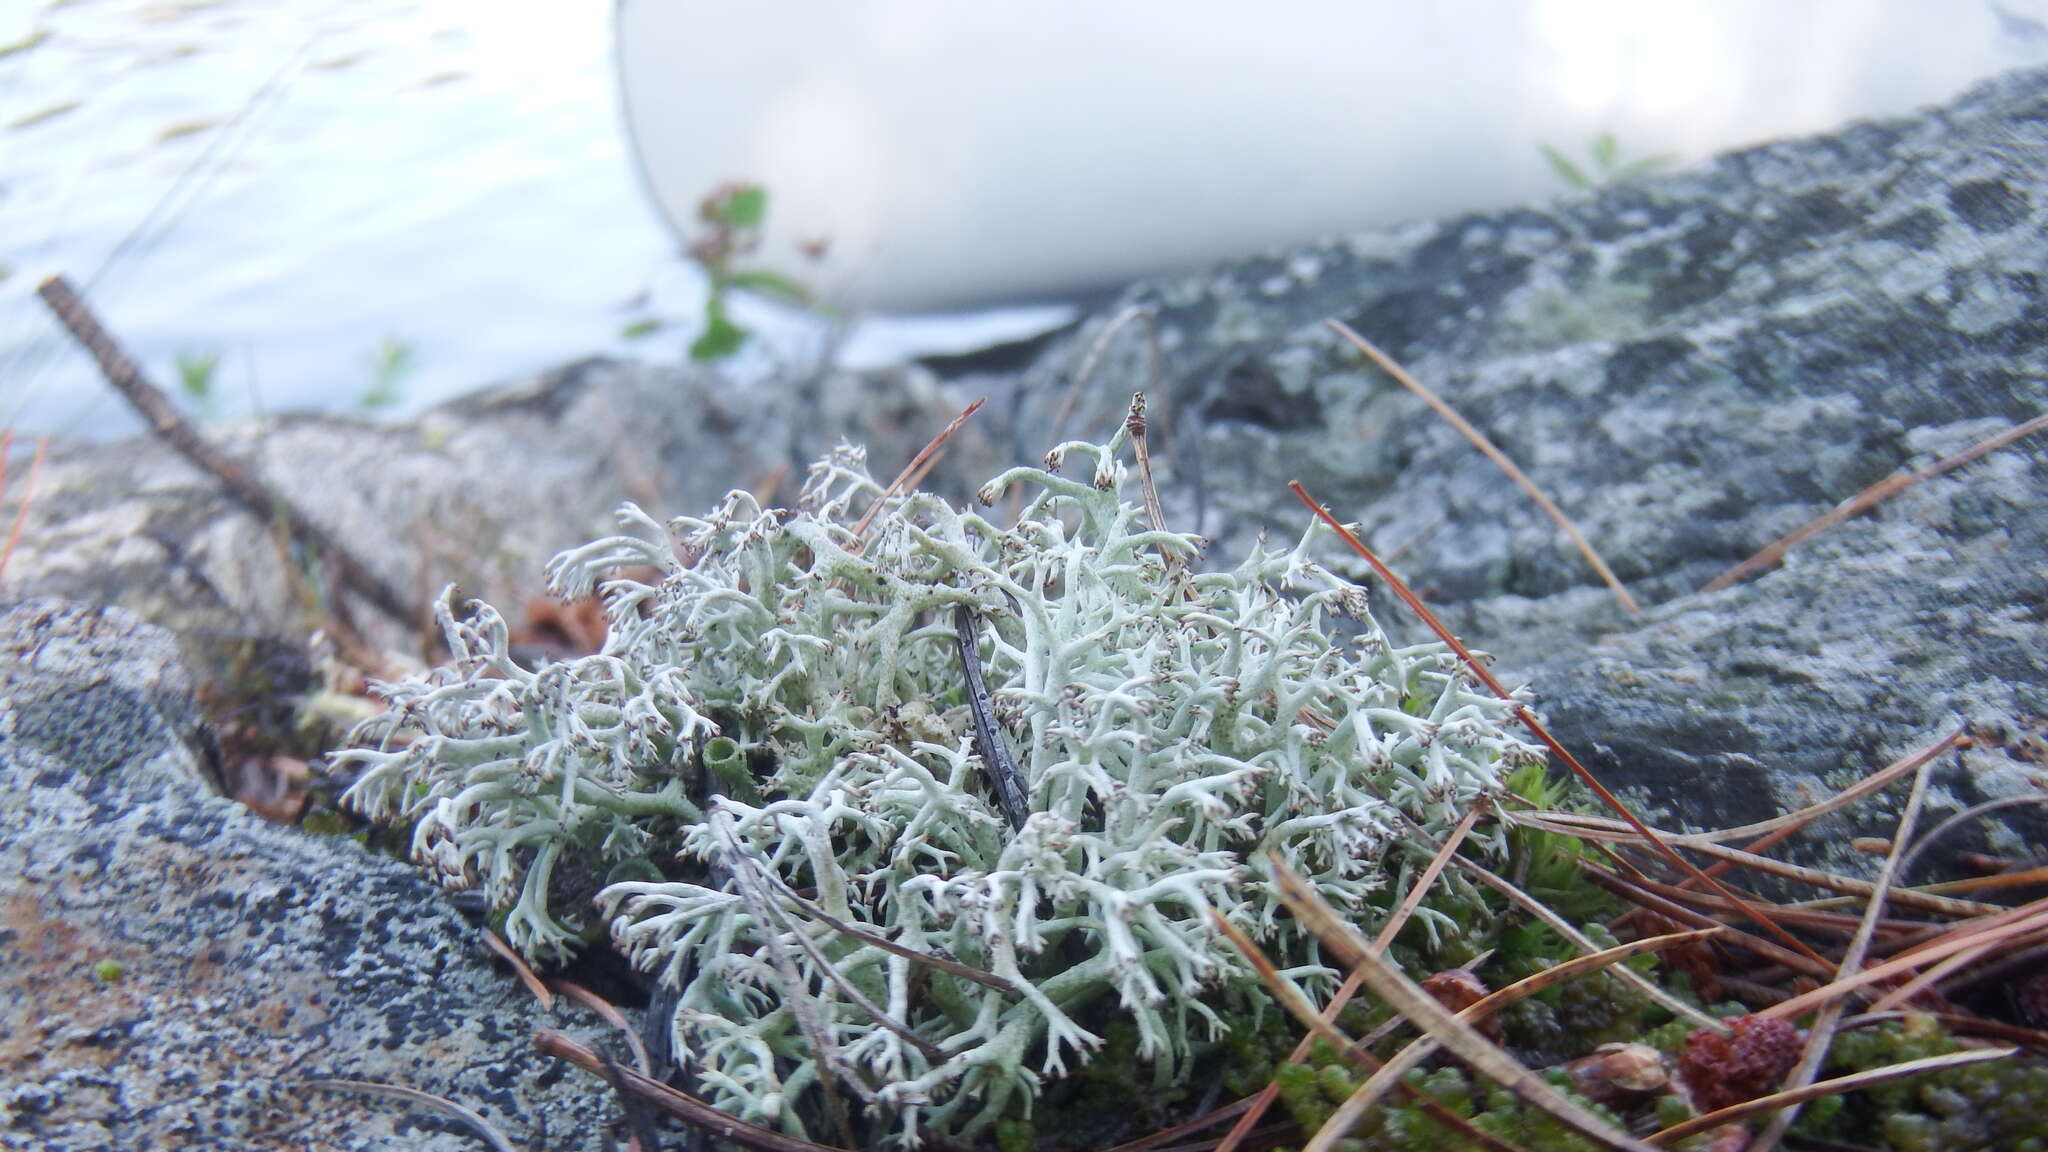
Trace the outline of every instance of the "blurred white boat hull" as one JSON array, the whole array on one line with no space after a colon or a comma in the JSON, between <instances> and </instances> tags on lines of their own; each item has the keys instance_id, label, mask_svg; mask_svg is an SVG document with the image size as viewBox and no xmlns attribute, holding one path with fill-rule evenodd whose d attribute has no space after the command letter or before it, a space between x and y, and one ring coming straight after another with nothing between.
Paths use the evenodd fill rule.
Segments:
<instances>
[{"instance_id":1,"label":"blurred white boat hull","mask_svg":"<svg viewBox=\"0 0 2048 1152\"><path fill-rule=\"evenodd\" d=\"M1944 100L1983 75L2048 58L2048 0L1439 0L1279 0L1252 6L1237 0L1033 0L1029 3L807 0L735 5L693 0L618 0L618 64L626 118L647 186L673 227L689 236L704 194L728 180L762 184L771 194L762 263L805 277L841 305L885 310L927 310L1064 295L1314 236L1537 199L1565 189L1538 152L1542 144L1582 159L1592 138L1611 131L1628 157L1662 153L1691 161L1737 146Z\"/></svg>"}]
</instances>

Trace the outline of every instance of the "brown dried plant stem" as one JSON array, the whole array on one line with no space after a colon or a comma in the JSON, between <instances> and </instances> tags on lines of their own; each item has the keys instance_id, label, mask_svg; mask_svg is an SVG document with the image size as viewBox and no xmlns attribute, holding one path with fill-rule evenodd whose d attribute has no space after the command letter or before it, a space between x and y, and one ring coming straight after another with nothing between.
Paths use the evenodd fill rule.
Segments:
<instances>
[{"instance_id":1,"label":"brown dried plant stem","mask_svg":"<svg viewBox=\"0 0 2048 1152\"><path fill-rule=\"evenodd\" d=\"M1546 729L1527 706L1514 698L1501 682L1435 615L1408 586L1326 508L1315 500L1298 481L1290 481L1289 487L1312 512L1329 527L1382 578L1410 610L1444 642L1491 692L1510 704L1517 719L1609 807L1682 872L1697 877L1789 947L1821 965L1827 963L1805 943L1774 922L1720 882L1708 876L1668 844L1628 808Z\"/></svg>"},{"instance_id":2,"label":"brown dried plant stem","mask_svg":"<svg viewBox=\"0 0 2048 1152\"><path fill-rule=\"evenodd\" d=\"M48 436L38 436L22 496L5 541L4 547L0 547L0 575L4 575L5 569L19 542L30 506L34 500L48 445ZM4 495L7 484L6 462L12 446L12 430L8 428L0 442L0 495Z\"/></svg>"},{"instance_id":3,"label":"brown dried plant stem","mask_svg":"<svg viewBox=\"0 0 2048 1152\"><path fill-rule=\"evenodd\" d=\"M1411 916L1445 865L1455 856L1457 849L1485 809L1483 804L1475 804L1445 840L1376 938L1372 947L1383 952ZM1218 1147L1217 1152L1231 1152L1247 1136L1278 1097L1280 1089L1277 1077L1254 1096L1248 1110ZM1321 1013L1321 1020L1330 1024L1364 984L1364 974L1354 970L1339 987ZM1311 1026L1288 1057L1285 1064L1296 1064L1307 1058L1318 1031ZM1225 930L1228 935L1234 928L1225 923ZM1246 942L1238 945L1244 951Z\"/></svg>"},{"instance_id":4,"label":"brown dried plant stem","mask_svg":"<svg viewBox=\"0 0 2048 1152\"><path fill-rule=\"evenodd\" d=\"M662 1111L731 1144L757 1152L845 1152L830 1146L799 1139L743 1121L689 1094L673 1088L632 1069L614 1066L616 1081L620 1087ZM545 1029L535 1032L534 1047L546 1055L569 1061L595 1076L607 1076L604 1058L560 1031Z\"/></svg>"},{"instance_id":5,"label":"brown dried plant stem","mask_svg":"<svg viewBox=\"0 0 2048 1152\"><path fill-rule=\"evenodd\" d=\"M851 550L857 555L862 549L866 532L889 501L905 490L914 490L935 463L942 448L964 423L987 403L986 397L977 400L966 408L923 448L912 459L883 492L870 504L852 531L854 546Z\"/></svg>"},{"instance_id":6,"label":"brown dried plant stem","mask_svg":"<svg viewBox=\"0 0 2048 1152\"><path fill-rule=\"evenodd\" d=\"M1719 591L1779 563L1791 549L1824 531L1857 516L1918 483L1941 475L2048 427L2048 413L2043 413L1974 444L1923 469L1891 476L1867 487L1832 510L1773 542L1748 559L1734 566L1701 588L1703 594Z\"/></svg>"},{"instance_id":7,"label":"brown dried plant stem","mask_svg":"<svg viewBox=\"0 0 2048 1152\"><path fill-rule=\"evenodd\" d=\"M1556 523L1629 613L1639 615L1641 610L1610 568L1566 514L1537 487L1518 466L1482 432L1373 344L1341 321L1330 318L1325 324L1365 355L1398 383L1422 400L1497 466Z\"/></svg>"},{"instance_id":8,"label":"brown dried plant stem","mask_svg":"<svg viewBox=\"0 0 2048 1152\"><path fill-rule=\"evenodd\" d=\"M332 564L340 583L395 621L411 627L421 615L402 594L311 519L303 509L243 469L197 431L177 413L162 390L148 380L140 368L103 327L61 275L43 280L37 292L78 343L93 357L105 378L145 420L153 432L191 463L220 482L236 500L260 520L282 519L288 531Z\"/></svg>"}]
</instances>

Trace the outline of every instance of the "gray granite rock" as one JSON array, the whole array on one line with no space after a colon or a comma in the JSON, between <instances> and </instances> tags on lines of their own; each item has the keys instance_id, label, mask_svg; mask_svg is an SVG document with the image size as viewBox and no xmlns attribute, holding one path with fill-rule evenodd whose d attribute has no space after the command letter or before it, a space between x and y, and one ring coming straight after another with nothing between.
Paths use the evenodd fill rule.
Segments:
<instances>
[{"instance_id":1,"label":"gray granite rock","mask_svg":"<svg viewBox=\"0 0 2048 1152\"><path fill-rule=\"evenodd\" d=\"M478 949L477 932L413 869L342 839L273 826L206 789L209 742L170 635L124 611L40 599L0 613L0 1102L0 1148L40 1152L100 1152L107 1149L476 1149L482 1145L441 1118L400 1103L306 1091L303 1080L327 1075L413 1086L472 1107L525 1147L596 1150L609 1105L601 1085L532 1051L532 1029L563 1024L592 1037L605 1028L573 1007L552 1020Z\"/></svg>"},{"instance_id":2,"label":"gray granite rock","mask_svg":"<svg viewBox=\"0 0 2048 1152\"><path fill-rule=\"evenodd\" d=\"M1535 687L1559 732L1616 782L1646 789L1686 821L1744 821L1813 795L1835 771L1871 769L1967 720L1984 740L1944 765L1936 808L2045 790L2038 734L2048 713L2048 433L1916 489L1798 550L1781 570L1722 594L1697 592L1713 576L1880 478L1918 467L2048 407L2048 72L2004 76L1940 111L1735 153L1693 172L1523 209L1341 238L1191 276L1137 285L1024 375L1007 396L1015 451L1036 453L1096 340L1132 308L1155 316L1165 370L1149 387L1173 413L1160 478L1171 523L1212 536L1212 559L1234 557L1260 532L1297 535L1305 513L1284 487L1293 478L1349 519L1461 632ZM1455 431L1321 325L1334 316L1374 341L1482 429L1572 516L1649 612L1629 619L1553 524ZM1143 323L1127 323L1086 381L1072 429L1107 427L1146 378ZM2044 825L2039 807L2004 811L1993 848L2041 854Z\"/></svg>"},{"instance_id":3,"label":"gray granite rock","mask_svg":"<svg viewBox=\"0 0 2048 1152\"><path fill-rule=\"evenodd\" d=\"M459 398L404 424L377 423L338 415L293 415L207 431L232 456L310 514L423 609L446 583L512 608L540 591L540 571L553 553L612 529L612 510L629 498L662 516L702 511L737 486L792 499L807 466L845 436L869 447L877 471L894 472L959 410L921 370L802 376L735 388L703 370L591 360L569 365L528 382ZM218 485L159 442L145 438L110 444L56 445L6 571L5 596L43 595L122 606L173 632L202 682L247 677L279 645L298 649L320 620L327 575L281 545L269 527L222 497ZM957 442L939 477L958 489L993 466L985 434L971 427ZM404 651L418 642L364 608L355 615L376 640ZM25 486L16 484L0 504L10 521Z\"/></svg>"}]
</instances>

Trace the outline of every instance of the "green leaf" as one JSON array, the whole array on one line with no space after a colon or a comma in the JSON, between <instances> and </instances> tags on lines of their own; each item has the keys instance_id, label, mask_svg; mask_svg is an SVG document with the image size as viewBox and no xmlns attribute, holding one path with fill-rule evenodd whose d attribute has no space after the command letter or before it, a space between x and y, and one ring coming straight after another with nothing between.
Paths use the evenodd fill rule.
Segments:
<instances>
[{"instance_id":1,"label":"green leaf","mask_svg":"<svg viewBox=\"0 0 2048 1152\"><path fill-rule=\"evenodd\" d=\"M1580 168L1556 149L1548 145L1540 145L1539 149L1555 174L1566 184L1575 189L1584 190L1592 188L1592 183Z\"/></svg>"},{"instance_id":2,"label":"green leaf","mask_svg":"<svg viewBox=\"0 0 2048 1152\"><path fill-rule=\"evenodd\" d=\"M217 372L220 356L217 351L209 350L201 352L184 351L177 354L175 362L179 385L182 391L196 402L204 403L210 399L212 386Z\"/></svg>"},{"instance_id":3,"label":"green leaf","mask_svg":"<svg viewBox=\"0 0 2048 1152\"><path fill-rule=\"evenodd\" d=\"M706 329L690 346L689 353L692 360L701 363L716 361L734 355L744 344L748 335L747 331L731 321L720 309L714 311L707 309L708 321Z\"/></svg>"},{"instance_id":4,"label":"green leaf","mask_svg":"<svg viewBox=\"0 0 2048 1152\"><path fill-rule=\"evenodd\" d=\"M767 203L767 190L757 185L742 185L731 189L713 209L717 221L736 230L751 230L760 228L765 218Z\"/></svg>"},{"instance_id":5,"label":"green leaf","mask_svg":"<svg viewBox=\"0 0 2048 1152\"><path fill-rule=\"evenodd\" d=\"M724 281L731 287L745 289L800 305L809 304L812 295L804 285L788 277L767 270L743 270L728 274Z\"/></svg>"},{"instance_id":6,"label":"green leaf","mask_svg":"<svg viewBox=\"0 0 2048 1152\"><path fill-rule=\"evenodd\" d=\"M1620 152L1618 141L1613 132L1602 132L1592 139L1589 150L1591 156L1602 169L1613 169L1619 160Z\"/></svg>"},{"instance_id":7,"label":"green leaf","mask_svg":"<svg viewBox=\"0 0 2048 1152\"><path fill-rule=\"evenodd\" d=\"M645 317L634 321L624 326L620 332L621 337L628 340L636 340L643 339L658 332L662 326L660 321L650 317Z\"/></svg>"}]
</instances>

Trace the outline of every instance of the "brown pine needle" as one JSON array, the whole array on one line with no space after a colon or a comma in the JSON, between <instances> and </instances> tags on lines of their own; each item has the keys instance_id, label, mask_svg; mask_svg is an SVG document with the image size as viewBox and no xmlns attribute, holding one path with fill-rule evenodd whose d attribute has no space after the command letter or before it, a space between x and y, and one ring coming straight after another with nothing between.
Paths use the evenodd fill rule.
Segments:
<instances>
[{"instance_id":1,"label":"brown pine needle","mask_svg":"<svg viewBox=\"0 0 2048 1152\"><path fill-rule=\"evenodd\" d=\"M1289 481L1289 487L1306 506L1374 569L1412 612L1451 649L1486 687L1511 705L1518 720L1609 807L1681 871L1697 877L1794 950L1823 965L1825 961L1809 947L1675 851L1627 807L1547 730L1526 705L1515 699L1503 685L1439 619L1401 579L1297 481Z\"/></svg>"},{"instance_id":2,"label":"brown pine needle","mask_svg":"<svg viewBox=\"0 0 2048 1152\"><path fill-rule=\"evenodd\" d=\"M456 1119L477 1135L496 1152L515 1152L515 1148L503 1134L478 1113L451 1100L412 1088L369 1081L340 1078L316 1078L304 1081L305 1086L319 1091L341 1092L395 1099L425 1107Z\"/></svg>"},{"instance_id":3,"label":"brown pine needle","mask_svg":"<svg viewBox=\"0 0 2048 1152\"><path fill-rule=\"evenodd\" d=\"M18 544L29 509L34 499L48 444L48 436L39 436L37 441L22 496L4 546L0 551L0 576L4 576L5 569ZM0 443L0 495L4 495L6 484L6 471L5 464L7 451L11 446L12 433L10 428L6 434L6 440Z\"/></svg>"},{"instance_id":4,"label":"brown pine needle","mask_svg":"<svg viewBox=\"0 0 2048 1152\"><path fill-rule=\"evenodd\" d=\"M1341 1005L1334 1001L1319 1014L1249 936L1212 908L1210 914L1213 922L1252 965L1269 990L1308 1031L1305 1042L1319 1038L1332 1045L1340 1054L1369 1072L1380 1069L1380 1062L1368 1051L1334 1026L1333 1021ZM1436 1099L1398 1080L1405 1097L1419 1104L1430 1117L1450 1130L1477 1141L1496 1152L1524 1152L1518 1146L1479 1130ZM1240 1138L1235 1130L1216 1146L1215 1152L1233 1152Z\"/></svg>"},{"instance_id":5,"label":"brown pine needle","mask_svg":"<svg viewBox=\"0 0 2048 1152\"><path fill-rule=\"evenodd\" d=\"M1856 932L1846 948L1837 970L1837 980L1853 976L1862 966L1904 852L1913 837L1929 781L1932 759L1922 763L1895 829L1893 840ZM1844 1001L1834 1000L1822 1005L1810 1026L1801 1058L1781 1084L1781 1092L1794 1092L1812 1083L1825 1061L1844 1010ZM1801 1105L1795 1101L1771 1117L1752 1144L1749 1152L1772 1152L1798 1116Z\"/></svg>"},{"instance_id":6,"label":"brown pine needle","mask_svg":"<svg viewBox=\"0 0 2048 1152\"><path fill-rule=\"evenodd\" d=\"M586 987L568 980L557 978L545 982L548 988L575 1001L594 1012L624 1035L633 1053L636 1065L643 1074L653 1075L651 1058L639 1033L616 1007Z\"/></svg>"},{"instance_id":7,"label":"brown pine needle","mask_svg":"<svg viewBox=\"0 0 2048 1152\"><path fill-rule=\"evenodd\" d=\"M937 455L949 438L974 414L988 402L986 397L976 400L964 410L914 457L875 501L871 503L853 530L854 552L858 552L862 546L866 531L888 502L905 489L914 487L936 462Z\"/></svg>"},{"instance_id":8,"label":"brown pine needle","mask_svg":"<svg viewBox=\"0 0 2048 1152\"><path fill-rule=\"evenodd\" d=\"M844 1152L838 1149L789 1136L748 1123L690 1095L633 1070L615 1066L617 1084L654 1107L728 1143L756 1152ZM541 1053L568 1061L601 1078L607 1075L603 1058L560 1031L545 1029L535 1032L534 1045Z\"/></svg>"},{"instance_id":9,"label":"brown pine needle","mask_svg":"<svg viewBox=\"0 0 2048 1152\"><path fill-rule=\"evenodd\" d=\"M1497 466L1555 522L1630 614L1640 615L1641 610L1611 569L1564 512L1532 483L1526 474L1483 433L1401 367L1398 363L1341 321L1330 318L1325 325L1353 345L1402 386L1421 399Z\"/></svg>"},{"instance_id":10,"label":"brown pine needle","mask_svg":"<svg viewBox=\"0 0 2048 1152\"><path fill-rule=\"evenodd\" d=\"M1929 466L1912 472L1896 474L1867 487L1832 510L1773 542L1748 559L1734 566L1701 588L1702 593L1716 592L1778 564L1790 550L1814 536L1859 515L1916 484L1946 473L2048 427L2048 412L2042 414L1976 443Z\"/></svg>"},{"instance_id":11,"label":"brown pine needle","mask_svg":"<svg viewBox=\"0 0 2048 1152\"><path fill-rule=\"evenodd\" d=\"M1715 936L1719 929L1711 928L1667 934L1635 941L1558 964L1491 993L1455 1013L1459 1019L1476 1025L1509 1005L1571 979L1633 957ZM1417 1038L1386 1063L1384 1075L1388 1085L1401 1083L1401 1077L1436 1053L1440 1046L1434 1036L1426 1035ZM1360 1118L1380 1097L1364 1095L1362 1091L1342 1105Z\"/></svg>"},{"instance_id":12,"label":"brown pine needle","mask_svg":"<svg viewBox=\"0 0 2048 1152\"><path fill-rule=\"evenodd\" d=\"M1142 491L1150 524L1154 531L1163 532L1167 531L1163 510L1153 478L1147 434L1145 393L1134 393L1125 423L1138 467ZM1162 543L1158 551L1169 571L1179 570L1180 557Z\"/></svg>"},{"instance_id":13,"label":"brown pine needle","mask_svg":"<svg viewBox=\"0 0 2048 1152\"><path fill-rule=\"evenodd\" d=\"M1375 952L1383 954L1392 943L1419 905L1429 889L1478 819L1485 806L1476 802L1455 827L1411 888L1401 904L1375 937L1372 946Z\"/></svg>"},{"instance_id":14,"label":"brown pine needle","mask_svg":"<svg viewBox=\"0 0 2048 1152\"><path fill-rule=\"evenodd\" d=\"M1690 1119L1655 1133L1645 1139L1650 1145L1660 1147L1699 1133L1742 1120L1759 1113L1823 1097L1861 1089L1924 1073L2006 1058L2018 1053L2016 1048L1962 1051L1899 1063L1810 1084L1795 1091L1786 1091L1740 1103Z\"/></svg>"},{"instance_id":15,"label":"brown pine needle","mask_svg":"<svg viewBox=\"0 0 2048 1152\"><path fill-rule=\"evenodd\" d=\"M483 942L491 951L510 964L520 980L539 1002L545 1011L553 1011L553 995L525 961L496 933L487 927L482 930Z\"/></svg>"},{"instance_id":16,"label":"brown pine needle","mask_svg":"<svg viewBox=\"0 0 2048 1152\"><path fill-rule=\"evenodd\" d=\"M1975 947L1991 939L2005 941L2048 928L2048 898L2025 904L1972 929L1960 925L1937 941L1892 958L1885 962L1763 1010L1761 1014L1792 1020L1821 1005L1849 994L1857 989L1929 965L1959 951Z\"/></svg>"},{"instance_id":17,"label":"brown pine needle","mask_svg":"<svg viewBox=\"0 0 2048 1152\"><path fill-rule=\"evenodd\" d=\"M1285 905L1339 962L1364 970L1366 983L1382 1000L1475 1070L1502 1085L1529 1105L1544 1112L1602 1148L1644 1152L1647 1146L1576 1104L1485 1037L1373 951L1311 887L1270 852L1266 860ZM1328 1152L1344 1137L1354 1116L1347 1116L1342 1106L1306 1146L1303 1152ZM1382 1094L1393 1081L1384 1066L1367 1079L1355 1095Z\"/></svg>"}]
</instances>

